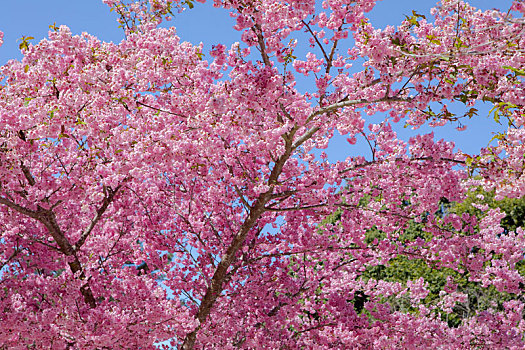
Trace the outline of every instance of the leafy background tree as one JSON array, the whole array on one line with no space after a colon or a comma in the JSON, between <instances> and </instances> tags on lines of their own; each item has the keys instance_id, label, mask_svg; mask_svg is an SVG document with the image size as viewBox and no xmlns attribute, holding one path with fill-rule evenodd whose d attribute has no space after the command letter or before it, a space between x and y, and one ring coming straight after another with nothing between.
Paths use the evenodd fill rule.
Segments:
<instances>
[{"instance_id":1,"label":"leafy background tree","mask_svg":"<svg viewBox=\"0 0 525 350\"><path fill-rule=\"evenodd\" d=\"M449 280L459 292L466 294L467 298L464 302L458 302L447 312L437 309L443 319L452 327L456 327L471 316L488 309L495 309L503 311L503 302L511 300L522 300L521 290L519 294L513 294L498 292L494 286L485 287L479 282L470 282L468 273L459 273L453 269L436 267L435 263L408 256L402 256L392 260L386 265L371 266L361 277L365 279L386 280L394 282L399 282L405 285L407 281L414 281L422 278L429 283L429 294L424 300L424 304L435 306L441 294L447 291ZM487 193L481 189L477 189L469 194L465 201L458 203L451 203L443 197L441 207L435 215L441 218L449 214L461 215L467 213L479 219L487 213L475 207L471 204L484 205L491 209L499 208L505 215L501 222L502 235L515 232L518 227L523 228L525 217L525 198L514 199L508 198L495 202L493 193ZM427 240L432 236L425 232L425 225L421 223L411 222L399 240L399 244L407 244L419 238ZM410 305L408 298L399 298L389 297L388 301L393 308L406 312L417 312ZM385 235L377 230L371 230L367 236L367 243L371 244L374 239L386 239ZM525 275L525 261L521 259L518 263L518 270L521 276ZM454 228L450 225L444 229L452 230ZM478 253L475 248L471 250L472 254ZM472 233L476 233L480 229L476 227ZM463 232L455 232L455 234L466 234Z\"/></svg>"}]
</instances>

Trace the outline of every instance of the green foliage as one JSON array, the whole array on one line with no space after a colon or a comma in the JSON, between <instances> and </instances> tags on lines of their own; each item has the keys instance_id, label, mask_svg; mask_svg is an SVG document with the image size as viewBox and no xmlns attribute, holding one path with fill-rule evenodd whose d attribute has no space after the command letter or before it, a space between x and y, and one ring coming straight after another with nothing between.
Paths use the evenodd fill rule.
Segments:
<instances>
[{"instance_id":1,"label":"green foliage","mask_svg":"<svg viewBox=\"0 0 525 350\"><path fill-rule=\"evenodd\" d=\"M435 307L434 312L438 313L443 321L447 322L450 327L457 327L466 319L484 310L492 309L502 311L504 302L515 299L515 295L497 291L494 286L485 287L479 282L471 281L469 271L459 271L449 268L439 266L434 262L416 256L404 255L399 255L384 264L369 266L360 277L365 281L372 279L399 283L406 286L408 281L415 281L421 278L426 282L429 293L423 302L426 306ZM525 198L508 198L498 201L494 200L494 193L488 193L481 188L477 188L470 192L462 203L450 202L445 198L441 198L439 209L434 215L439 219L452 214L461 215L465 213L478 218L478 223L487 212L477 208L475 204L487 205L489 209L498 208L506 214L505 218L501 220L501 225L504 229L504 233L513 232L519 227L525 227ZM411 221L399 235L394 243L400 246L406 246L418 239L429 243L433 238L433 234L426 231L424 223ZM467 295L467 300L462 303L456 303L451 312L446 312L440 308L439 302L448 280L457 285L457 291ZM402 312L419 313L419 309L413 308L409 295L385 297L382 301L389 304L393 310ZM374 227L367 231L364 243L370 246L382 240L390 239L387 234ZM365 312L363 305L369 298L361 292L357 291L357 298L351 301L354 305L355 310L359 313ZM324 220L323 225L336 225L341 218L342 211L338 210ZM525 259L517 263L517 271L525 277ZM360 206L366 206L375 199L370 196L361 199ZM453 232L453 227L442 228ZM464 232L455 232L455 234L472 234ZM474 227L474 233L478 231L479 227Z\"/></svg>"},{"instance_id":2,"label":"green foliage","mask_svg":"<svg viewBox=\"0 0 525 350\"><path fill-rule=\"evenodd\" d=\"M525 76L525 70L521 69L518 69L514 67L508 66L503 66L502 68L508 69L515 73L516 76Z\"/></svg>"},{"instance_id":3,"label":"green foliage","mask_svg":"<svg viewBox=\"0 0 525 350\"><path fill-rule=\"evenodd\" d=\"M412 16L409 16L405 15L406 19L406 21L412 26L410 27L414 26L419 27L420 25L419 20L421 19L425 19L427 18L423 15L419 14L415 11L413 9L412 14Z\"/></svg>"},{"instance_id":4,"label":"green foliage","mask_svg":"<svg viewBox=\"0 0 525 350\"><path fill-rule=\"evenodd\" d=\"M519 227L525 227L525 197L521 198L505 198L498 201L494 200L494 193L486 192L479 188L477 188L469 194L467 198L461 203L455 203L450 206L449 210L454 213L459 215L466 213L480 218L484 215L483 211L473 206L473 204L486 204L491 209L498 208L507 215L502 219L501 224L505 231L506 232L513 232Z\"/></svg>"},{"instance_id":5,"label":"green foliage","mask_svg":"<svg viewBox=\"0 0 525 350\"><path fill-rule=\"evenodd\" d=\"M447 279L451 279L457 286L457 292L465 293L468 297L466 302L456 304L451 313L447 313L437 307L436 311L450 327L458 327L462 321L480 311L491 309L502 311L504 302L517 297L508 293L498 292L494 286L483 287L480 282L474 282L470 280L468 271L462 273L449 268L439 268L434 264L423 259L399 255L384 265L369 266L361 276L365 281L371 279L398 282L405 286L408 281L413 281L423 278L428 285L429 294L423 301L426 306L437 306L442 291L447 283ZM494 193L488 193L479 188L470 193L463 203L450 203L444 197L441 202L441 206L436 215L442 217L451 213L459 215L467 213L480 219L486 214L481 210L477 208L472 204L485 204L491 208L498 208L507 214L500 224L506 232L513 232L519 227L525 227L525 198L506 198L500 201L494 201ZM398 239L398 244L404 245L417 239L428 241L432 238L432 234L425 232L423 223L410 222ZM412 307L409 299L406 295L401 297L393 296L384 299L394 310L403 312L418 313L416 309ZM366 243L370 244L376 240L387 239L386 235L376 229L370 229L366 236ZM518 262L518 272L525 277L525 260Z\"/></svg>"},{"instance_id":6,"label":"green foliage","mask_svg":"<svg viewBox=\"0 0 525 350\"><path fill-rule=\"evenodd\" d=\"M183 4L188 6L189 9L193 9L194 8L194 4L193 0L186 0L182 2Z\"/></svg>"},{"instance_id":7,"label":"green foliage","mask_svg":"<svg viewBox=\"0 0 525 350\"><path fill-rule=\"evenodd\" d=\"M498 292L493 286L487 288L482 286L480 282L469 281L468 274L463 274L448 268L436 268L422 259L409 259L405 256L398 256L386 265L379 265L368 268L362 276L365 280L372 279L399 283L406 285L407 281L413 281L423 278L428 285L429 294L423 301L426 306L436 306L440 298L440 293L444 288L447 282L447 278L451 278L457 286L457 291L468 295L468 300L464 303L457 303L451 314L439 309L436 309L443 321L447 321L449 327L456 327L460 325L463 319L467 318L479 311L490 309L503 310L503 302L513 299L511 294ZM413 308L407 296L400 297L392 296L383 300L388 302L394 311L417 313L417 309Z\"/></svg>"},{"instance_id":8,"label":"green foliage","mask_svg":"<svg viewBox=\"0 0 525 350\"><path fill-rule=\"evenodd\" d=\"M17 40L17 41L21 41L21 43L19 45L20 50L28 50L29 46L29 41L34 39L34 37L30 36L22 36L22 37Z\"/></svg>"}]
</instances>

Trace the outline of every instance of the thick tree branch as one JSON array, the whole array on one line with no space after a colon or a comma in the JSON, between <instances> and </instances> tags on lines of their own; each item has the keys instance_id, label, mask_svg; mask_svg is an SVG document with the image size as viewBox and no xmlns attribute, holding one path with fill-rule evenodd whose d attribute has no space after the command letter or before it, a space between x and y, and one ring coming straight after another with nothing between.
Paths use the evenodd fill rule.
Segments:
<instances>
[{"instance_id":1,"label":"thick tree branch","mask_svg":"<svg viewBox=\"0 0 525 350\"><path fill-rule=\"evenodd\" d=\"M30 171L25 165L23 162L20 162L22 171L25 177L30 185L33 186L37 183L36 182L32 175Z\"/></svg>"},{"instance_id":2,"label":"thick tree branch","mask_svg":"<svg viewBox=\"0 0 525 350\"><path fill-rule=\"evenodd\" d=\"M56 220L55 215L52 210L45 209L37 205L37 210L31 210L17 204L5 198L0 197L0 203L24 215L32 218L40 222L44 225L59 247L61 252L65 255L74 257L73 261L68 262L72 273L75 274L80 271L79 279L84 279L85 275L82 271L81 263L75 253L75 251L61 230ZM89 305L92 309L96 307L96 301L88 282L81 287L81 292L84 298L85 303Z\"/></svg>"},{"instance_id":3,"label":"thick tree branch","mask_svg":"<svg viewBox=\"0 0 525 350\"><path fill-rule=\"evenodd\" d=\"M411 98L393 97L385 97L387 96L374 100L364 100L366 99L352 100L344 99L341 101L319 109L314 112L309 116L307 120L310 121L315 117L326 113L330 113L342 108L354 105L364 104L363 105L381 102L411 102ZM302 145L305 141L311 138L321 127L315 126L317 127L312 127L307 131L303 135L297 139L293 145L293 149L295 149Z\"/></svg>"},{"instance_id":4,"label":"thick tree branch","mask_svg":"<svg viewBox=\"0 0 525 350\"><path fill-rule=\"evenodd\" d=\"M213 306L223 289L223 283L226 279L227 273L235 258L237 251L241 248L248 233L255 225L259 218L265 210L264 205L269 200L270 192L266 192L260 196L251 207L250 212L240 229L238 234L236 235L218 264L212 279L200 304L196 317L202 326L205 322ZM197 333L200 328L200 326L187 335L181 348L185 350L193 349Z\"/></svg>"},{"instance_id":5,"label":"thick tree branch","mask_svg":"<svg viewBox=\"0 0 525 350\"><path fill-rule=\"evenodd\" d=\"M76 252L80 249L87 239L96 225L98 223L109 206L113 201L115 196L119 190L123 186L120 184L114 190L109 187L104 187L105 189L106 195L100 207L97 211L94 217L87 228L85 229L80 238L75 244L73 248Z\"/></svg>"},{"instance_id":6,"label":"thick tree branch","mask_svg":"<svg viewBox=\"0 0 525 350\"><path fill-rule=\"evenodd\" d=\"M35 219L39 219L38 218L37 212L31 210L21 206L4 197L0 197L0 204L2 204L22 214Z\"/></svg>"},{"instance_id":7,"label":"thick tree branch","mask_svg":"<svg viewBox=\"0 0 525 350\"><path fill-rule=\"evenodd\" d=\"M75 259L68 263L73 274L80 272L79 278L82 280L85 279L81 264L72 245L69 242L61 230L56 220L55 214L50 210L44 209L38 206L37 214L38 216L37 220L44 224L57 243L61 251L64 255L73 257ZM92 291L87 281L80 289L86 303L92 308L96 308L96 301Z\"/></svg>"},{"instance_id":8,"label":"thick tree branch","mask_svg":"<svg viewBox=\"0 0 525 350\"><path fill-rule=\"evenodd\" d=\"M259 24L255 24L252 28L257 37L261 55L264 63L266 67L271 67L271 62L270 62L268 54L266 52L266 48L264 40L263 32L261 27Z\"/></svg>"},{"instance_id":9,"label":"thick tree branch","mask_svg":"<svg viewBox=\"0 0 525 350\"><path fill-rule=\"evenodd\" d=\"M212 309L217 299L222 292L224 283L228 276L228 270L232 265L236 258L236 254L243 245L247 235L256 224L261 215L266 211L265 206L271 199L274 188L286 162L290 157L293 151L291 141L297 128L293 128L285 139L285 152L276 163L272 170L267 182L270 187L268 191L261 194L250 207L249 213L238 232L226 250L216 268L212 279L207 288L204 296L201 301L196 317L200 324L195 330L185 336L181 349L187 350L193 349L198 331L205 322Z\"/></svg>"}]
</instances>

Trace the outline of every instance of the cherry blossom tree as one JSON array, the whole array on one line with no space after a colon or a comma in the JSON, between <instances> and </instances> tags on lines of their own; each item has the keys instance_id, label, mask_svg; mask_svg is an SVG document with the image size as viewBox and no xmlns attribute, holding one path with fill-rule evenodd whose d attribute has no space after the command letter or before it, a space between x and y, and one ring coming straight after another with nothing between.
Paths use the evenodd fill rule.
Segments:
<instances>
[{"instance_id":1,"label":"cherry blossom tree","mask_svg":"<svg viewBox=\"0 0 525 350\"><path fill-rule=\"evenodd\" d=\"M515 0L509 10L478 10L464 1L443 0L431 11L433 19L414 12L398 25L376 30L366 16L376 4L370 0L282 1L214 1L214 6L230 10L241 40L229 47L217 43L210 52L180 39L168 21L173 13L197 6L193 1L152 0L130 1L104 0L119 16L126 38L118 44L103 42L88 34L73 35L66 26L54 27L39 44L22 41L23 59L1 66L0 105L0 322L0 343L3 348L104 349L166 347L220 349L243 348L441 348L524 348L523 276L518 273L525 249L525 232L521 226L509 231L500 226L505 213L480 201L472 204L481 212L435 215L445 201L461 203L476 188L493 193L495 199L520 198L525 194L525 79L525 2ZM394 259L415 260L434 270L446 269L462 279L510 296L500 305L476 310L452 325L445 319L466 297L452 276L429 303L429 282L420 277L403 283L364 274L374 267L387 265ZM509 127L476 155L459 152L451 141L435 140L432 132L403 140L395 133L398 124L414 128L452 124L462 129L470 123L485 123L476 106L482 102L492 104L491 116ZM349 144L369 144L371 152L331 163L322 151L336 132L347 137ZM423 234L402 240L415 222ZM308 90L296 82L303 76L312 81ZM302 55L301 47L310 45L308 54ZM401 298L407 307L394 307Z\"/></svg>"}]
</instances>

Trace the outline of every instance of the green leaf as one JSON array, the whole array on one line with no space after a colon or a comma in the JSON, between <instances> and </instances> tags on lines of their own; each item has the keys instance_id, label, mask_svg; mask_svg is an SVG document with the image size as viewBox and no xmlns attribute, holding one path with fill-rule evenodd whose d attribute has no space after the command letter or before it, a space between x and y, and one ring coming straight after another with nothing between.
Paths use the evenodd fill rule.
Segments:
<instances>
[{"instance_id":1,"label":"green leaf","mask_svg":"<svg viewBox=\"0 0 525 350\"><path fill-rule=\"evenodd\" d=\"M49 25L49 29L54 31L57 32L59 28L59 27L56 26L56 22L55 22L51 25Z\"/></svg>"},{"instance_id":2,"label":"green leaf","mask_svg":"<svg viewBox=\"0 0 525 350\"><path fill-rule=\"evenodd\" d=\"M29 40L33 40L35 38L31 36L25 37L27 36L24 36L16 40L21 42L19 45L20 50L24 50L23 49L27 50L29 47Z\"/></svg>"},{"instance_id":3,"label":"green leaf","mask_svg":"<svg viewBox=\"0 0 525 350\"><path fill-rule=\"evenodd\" d=\"M494 120L498 123L500 123L499 112L500 105L498 103L497 105L493 105L495 106L489 111L489 115L494 112Z\"/></svg>"},{"instance_id":4,"label":"green leaf","mask_svg":"<svg viewBox=\"0 0 525 350\"><path fill-rule=\"evenodd\" d=\"M396 37L397 38L391 38L392 45L393 44L397 46L401 46L401 44L400 39Z\"/></svg>"},{"instance_id":5,"label":"green leaf","mask_svg":"<svg viewBox=\"0 0 525 350\"><path fill-rule=\"evenodd\" d=\"M441 43L437 38L436 36L432 35L428 35L426 36L428 40L432 43L436 44L437 45L441 45Z\"/></svg>"},{"instance_id":6,"label":"green leaf","mask_svg":"<svg viewBox=\"0 0 525 350\"><path fill-rule=\"evenodd\" d=\"M477 111L479 110L475 108L470 108L470 110L464 115L466 115L470 118L471 118L475 115L478 115Z\"/></svg>"},{"instance_id":7,"label":"green leaf","mask_svg":"<svg viewBox=\"0 0 525 350\"><path fill-rule=\"evenodd\" d=\"M496 109L494 112L494 120L498 123L500 123L499 113L499 109Z\"/></svg>"},{"instance_id":8,"label":"green leaf","mask_svg":"<svg viewBox=\"0 0 525 350\"><path fill-rule=\"evenodd\" d=\"M520 76L525 76L525 70L516 68L515 67L507 66L502 66L502 68L511 70L513 72L517 75Z\"/></svg>"},{"instance_id":9,"label":"green leaf","mask_svg":"<svg viewBox=\"0 0 525 350\"><path fill-rule=\"evenodd\" d=\"M364 35L365 39L364 43L365 45L368 44L370 37L370 35L369 34L365 32Z\"/></svg>"},{"instance_id":10,"label":"green leaf","mask_svg":"<svg viewBox=\"0 0 525 350\"><path fill-rule=\"evenodd\" d=\"M505 139L505 137L503 133L498 133L494 135L489 142L489 144L493 141L497 139L497 140L501 140L500 141Z\"/></svg>"},{"instance_id":11,"label":"green leaf","mask_svg":"<svg viewBox=\"0 0 525 350\"><path fill-rule=\"evenodd\" d=\"M412 10L412 16L408 17L410 16L405 15L406 19L407 22L412 26L414 26L419 27L420 25L418 21L419 17L420 18L426 19L427 18L423 15L417 13L416 11Z\"/></svg>"}]
</instances>

